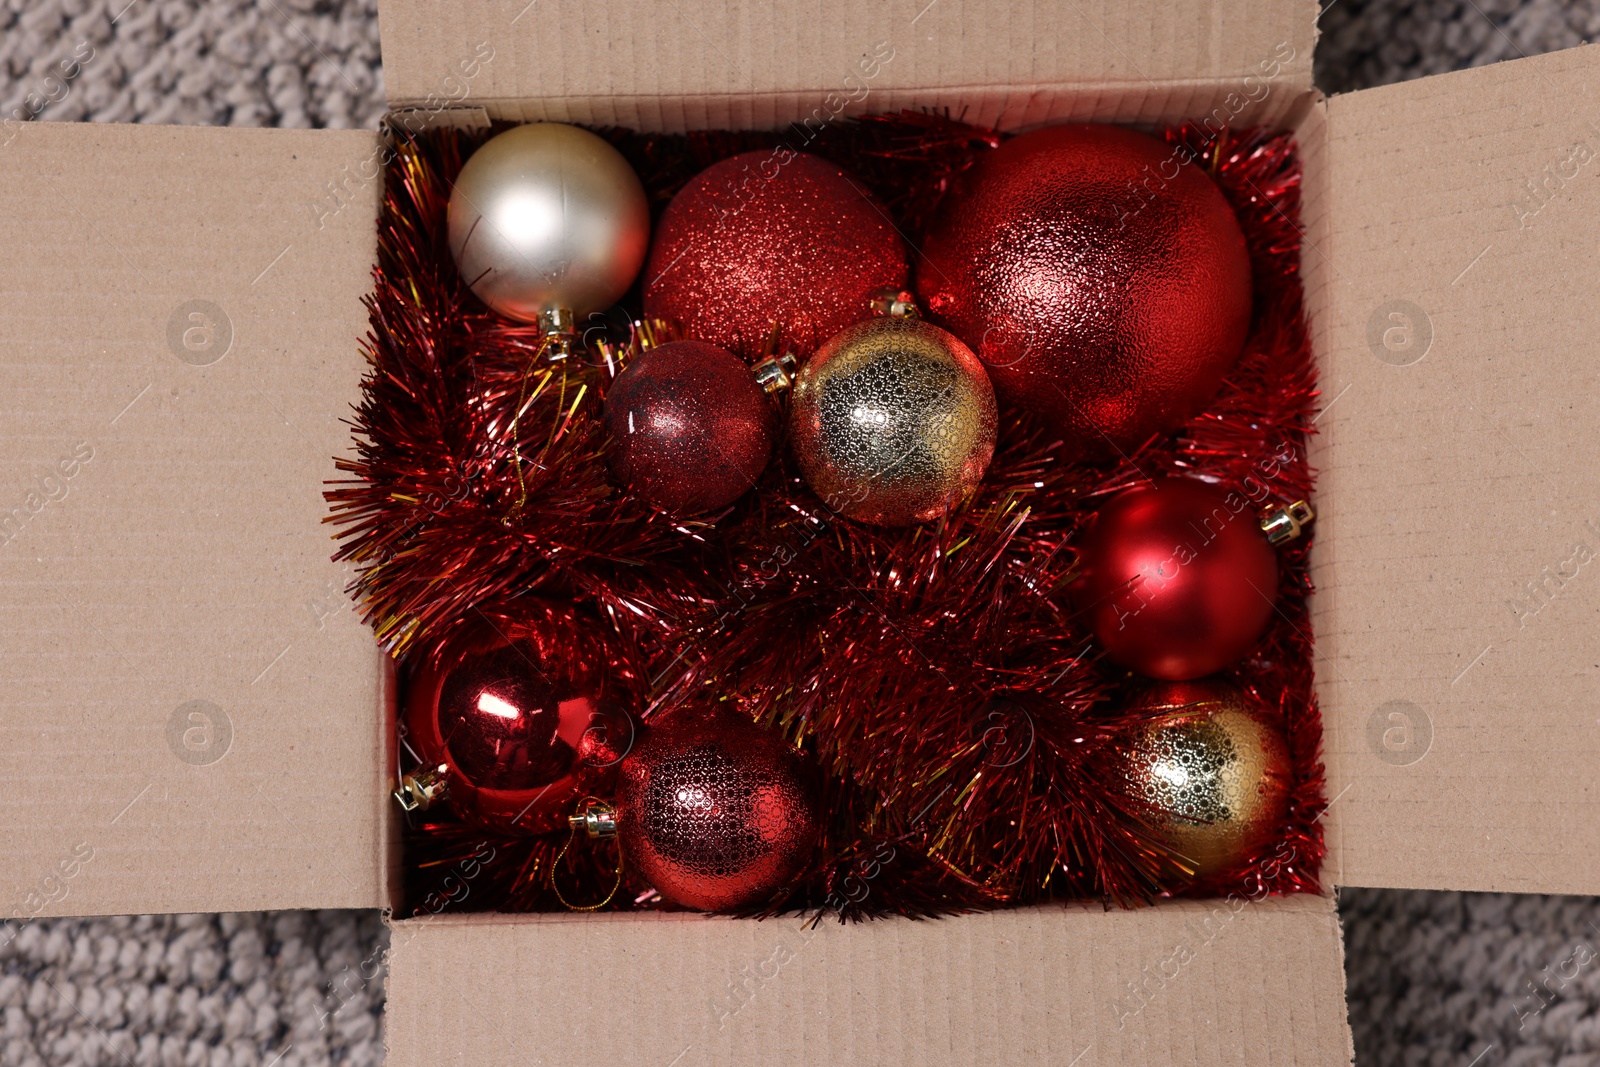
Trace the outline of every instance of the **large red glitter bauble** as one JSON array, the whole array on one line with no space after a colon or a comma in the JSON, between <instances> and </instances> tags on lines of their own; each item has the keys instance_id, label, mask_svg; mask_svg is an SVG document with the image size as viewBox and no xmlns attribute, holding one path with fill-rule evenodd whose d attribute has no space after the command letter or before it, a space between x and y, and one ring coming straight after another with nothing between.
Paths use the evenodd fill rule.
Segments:
<instances>
[{"instance_id":1,"label":"large red glitter bauble","mask_svg":"<svg viewBox=\"0 0 1600 1067\"><path fill-rule=\"evenodd\" d=\"M515 615L487 614L424 657L411 677L404 718L405 740L424 766L446 766L445 800L460 817L494 826L540 833L564 827L577 801L590 792L608 789L631 739L631 723L626 706L632 672L616 660L602 630L567 608L532 599L519 603Z\"/></svg>"},{"instance_id":2,"label":"large red glitter bauble","mask_svg":"<svg viewBox=\"0 0 1600 1067\"><path fill-rule=\"evenodd\" d=\"M771 895L803 868L820 831L819 806L798 758L783 740L731 711L685 708L650 726L623 762L616 795L618 833L625 862L642 874L665 899L684 906L711 911L738 908Z\"/></svg>"},{"instance_id":3,"label":"large red glitter bauble","mask_svg":"<svg viewBox=\"0 0 1600 1067\"><path fill-rule=\"evenodd\" d=\"M1069 586L1075 607L1082 614L1110 659L1149 677L1185 681L1210 674L1242 658L1260 637L1274 611L1278 589L1277 556L1260 527L1256 508L1243 494L1227 492L1195 479L1169 478L1126 491L1105 503L1078 542L1080 576Z\"/></svg>"},{"instance_id":4,"label":"large red glitter bauble","mask_svg":"<svg viewBox=\"0 0 1600 1067\"><path fill-rule=\"evenodd\" d=\"M817 157L780 148L732 156L700 172L673 198L658 224L645 271L643 302L646 315L677 321L691 337L720 345L748 358L756 357L775 324L781 326L785 342L803 356L845 327L872 314L872 300L881 290L905 288L909 269L903 243L884 209L844 170Z\"/></svg>"},{"instance_id":5,"label":"large red glitter bauble","mask_svg":"<svg viewBox=\"0 0 1600 1067\"><path fill-rule=\"evenodd\" d=\"M1216 392L1242 350L1251 320L1252 282L1248 249L1238 222L1222 193L1184 149L1127 129L1105 125L1066 125L1045 128L1008 141L960 178L945 198L923 244L915 288L932 318L963 339L983 360L1002 399L1045 417L1076 446L1099 453L1132 448L1154 433L1169 431L1199 412Z\"/></svg>"},{"instance_id":6,"label":"large red glitter bauble","mask_svg":"<svg viewBox=\"0 0 1600 1067\"><path fill-rule=\"evenodd\" d=\"M619 376L606 394L604 420L614 445L609 462L616 480L670 513L686 516L716 510L733 502L753 486L770 460L778 425L776 412L745 362L724 349L699 341L686 340L668 343L642 353Z\"/></svg>"}]
</instances>

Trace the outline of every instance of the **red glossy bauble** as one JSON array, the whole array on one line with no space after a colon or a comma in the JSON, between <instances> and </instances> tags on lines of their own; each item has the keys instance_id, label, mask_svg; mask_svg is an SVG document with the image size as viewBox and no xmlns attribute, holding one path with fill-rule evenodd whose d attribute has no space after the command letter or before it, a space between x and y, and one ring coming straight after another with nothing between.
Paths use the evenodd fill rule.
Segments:
<instances>
[{"instance_id":1,"label":"red glossy bauble","mask_svg":"<svg viewBox=\"0 0 1600 1067\"><path fill-rule=\"evenodd\" d=\"M1110 659L1149 677L1171 680L1193 679L1211 674L1243 657L1260 637L1273 614L1278 588L1277 557L1260 526L1256 507L1242 494L1228 492L1194 479L1170 477L1126 491L1104 504L1077 544L1081 574L1069 587L1076 609L1087 622Z\"/></svg>"},{"instance_id":2,"label":"red glossy bauble","mask_svg":"<svg viewBox=\"0 0 1600 1067\"><path fill-rule=\"evenodd\" d=\"M723 508L753 487L771 457L778 426L777 414L747 364L726 350L704 342L688 340L667 343L638 355L612 385L605 399L605 423L613 443L611 469L618 482L674 515L692 515Z\"/></svg>"},{"instance_id":3,"label":"red glossy bauble","mask_svg":"<svg viewBox=\"0 0 1600 1067\"><path fill-rule=\"evenodd\" d=\"M646 315L678 321L689 336L719 345L748 358L756 358L775 324L781 326L785 343L803 356L845 327L871 315L873 298L883 289L904 289L909 270L903 243L884 209L849 174L821 158L780 148L741 154L715 164L692 179L672 200L659 222L646 266L643 300Z\"/></svg>"},{"instance_id":4,"label":"red glossy bauble","mask_svg":"<svg viewBox=\"0 0 1600 1067\"><path fill-rule=\"evenodd\" d=\"M540 833L562 828L575 805L587 793L608 789L632 737L627 706L632 675L626 665L616 662L603 630L564 607L532 599L519 603L515 614L489 614L444 642L411 674L405 712L405 740L424 767L445 766L445 800L460 817L494 826Z\"/></svg>"},{"instance_id":5,"label":"red glossy bauble","mask_svg":"<svg viewBox=\"0 0 1600 1067\"><path fill-rule=\"evenodd\" d=\"M805 865L820 831L819 805L797 756L782 740L732 711L684 708L649 726L623 762L616 795L618 834L625 861L644 876L665 899L684 906L711 911L732 909L758 902L778 890Z\"/></svg>"},{"instance_id":6,"label":"red glossy bauble","mask_svg":"<svg viewBox=\"0 0 1600 1067\"><path fill-rule=\"evenodd\" d=\"M1044 416L1073 444L1093 453L1126 450L1193 417L1212 398L1243 348L1252 312L1251 268L1243 232L1222 193L1185 151L1135 131L1107 125L1062 125L1022 135L1001 146L959 179L942 203L925 239L915 287L931 318L961 337L983 359L1002 400Z\"/></svg>"}]
</instances>

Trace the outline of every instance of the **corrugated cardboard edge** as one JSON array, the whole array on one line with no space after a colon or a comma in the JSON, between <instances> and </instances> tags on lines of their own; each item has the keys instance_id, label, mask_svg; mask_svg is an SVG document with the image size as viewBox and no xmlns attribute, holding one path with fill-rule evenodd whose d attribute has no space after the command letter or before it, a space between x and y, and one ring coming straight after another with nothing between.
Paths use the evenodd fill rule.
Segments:
<instances>
[{"instance_id":1,"label":"corrugated cardboard edge","mask_svg":"<svg viewBox=\"0 0 1600 1067\"><path fill-rule=\"evenodd\" d=\"M393 923L388 964L387 1060L390 1067L426 1067L455 1060L482 1065L552 1062L568 1067L611 1067L619 1063L699 1067L714 1064L1009 1067L1016 1063L1111 1064L1349 1065L1352 1058L1337 917L1331 898L1304 895L1264 900L1169 901L1156 908L1108 912L1080 906L1027 908L935 921L881 920L847 928L830 922L808 930L800 920L739 921L680 914L441 916Z\"/></svg>"},{"instance_id":2,"label":"corrugated cardboard edge","mask_svg":"<svg viewBox=\"0 0 1600 1067\"><path fill-rule=\"evenodd\" d=\"M974 85L917 87L878 91L835 110L818 102L828 94L809 90L752 97L736 93L702 93L674 96L643 94L536 98L476 98L477 108L432 111L425 100L394 100L398 113L409 115L481 114L487 119L514 123L550 121L668 133L713 129L787 129L800 138L843 118L924 109L958 101L951 114L974 125L1017 131L1059 122L1114 123L1148 128L1168 123L1173 114L1200 121L1217 108L1215 83L1201 80L1168 80L1155 84L1133 81L1017 86ZM1224 111L1230 126L1291 125L1289 110L1304 90L1287 81L1258 101L1240 100L1238 108Z\"/></svg>"}]
</instances>

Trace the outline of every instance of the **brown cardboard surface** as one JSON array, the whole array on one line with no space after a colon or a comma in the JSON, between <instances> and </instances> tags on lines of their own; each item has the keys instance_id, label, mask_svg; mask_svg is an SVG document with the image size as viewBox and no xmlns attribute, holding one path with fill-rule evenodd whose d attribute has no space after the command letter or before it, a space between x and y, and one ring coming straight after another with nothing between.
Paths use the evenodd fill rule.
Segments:
<instances>
[{"instance_id":1,"label":"brown cardboard surface","mask_svg":"<svg viewBox=\"0 0 1600 1067\"><path fill-rule=\"evenodd\" d=\"M1261 902L1176 902L1132 912L1036 907L927 923L888 919L845 929L831 922L809 931L797 920L733 921L691 916L462 916L426 918L395 923L389 959L386 1042L390 1067L551 1063L567 1067L848 1064L986 1065L1257 1064L1349 1064L1352 1052L1343 1003L1342 953L1332 900L1303 896Z\"/></svg>"},{"instance_id":2,"label":"brown cardboard surface","mask_svg":"<svg viewBox=\"0 0 1600 1067\"><path fill-rule=\"evenodd\" d=\"M342 420L358 390L378 188L373 133L34 124L11 127L0 142L0 184L11 191L0 236L0 633L0 816L9 845L0 885L0 914L15 916L377 905L384 900L380 862L386 762L380 655L341 591L347 576L333 564L321 490L350 434Z\"/></svg>"},{"instance_id":3,"label":"brown cardboard surface","mask_svg":"<svg viewBox=\"0 0 1600 1067\"><path fill-rule=\"evenodd\" d=\"M1314 571L1319 684L1326 728L1332 880L1343 885L1600 893L1600 854L1593 845L1600 812L1600 478L1600 360L1595 283L1600 217L1600 51L1583 48L1335 98L1327 104L1325 165L1311 184L1326 216L1308 249L1325 399L1313 461L1321 469Z\"/></svg>"},{"instance_id":4,"label":"brown cardboard surface","mask_svg":"<svg viewBox=\"0 0 1600 1067\"><path fill-rule=\"evenodd\" d=\"M425 0L382 0L381 23L386 90L395 107L433 109L460 103L482 105L493 118L615 124L646 130L783 127L792 122L826 123L839 115L947 105L969 121L1014 127L1068 119L1145 123L1201 116L1235 92L1234 123L1275 121L1309 85L1317 3L1305 0L1265 5L1233 0L1178 5L1098 0L1063 5L1041 0L898 0L892 3L844 4L813 0L663 0L500 0L448 6Z\"/></svg>"}]
</instances>

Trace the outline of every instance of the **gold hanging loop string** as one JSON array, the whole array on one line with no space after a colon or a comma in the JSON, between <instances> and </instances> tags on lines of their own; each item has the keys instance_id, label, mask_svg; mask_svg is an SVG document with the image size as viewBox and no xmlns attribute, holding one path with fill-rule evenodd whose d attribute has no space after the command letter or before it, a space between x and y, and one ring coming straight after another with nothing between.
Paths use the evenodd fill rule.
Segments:
<instances>
[{"instance_id":1,"label":"gold hanging loop string","mask_svg":"<svg viewBox=\"0 0 1600 1067\"><path fill-rule=\"evenodd\" d=\"M601 901L593 904L577 905L569 902L561 891L558 875L561 863L582 828L592 838L610 838L615 836L615 810L609 803L587 796L579 813L569 817L570 834L551 866L551 885L560 903L570 911L589 912L598 910L610 904L621 887L624 866L621 848L619 843L614 885Z\"/></svg>"}]
</instances>

